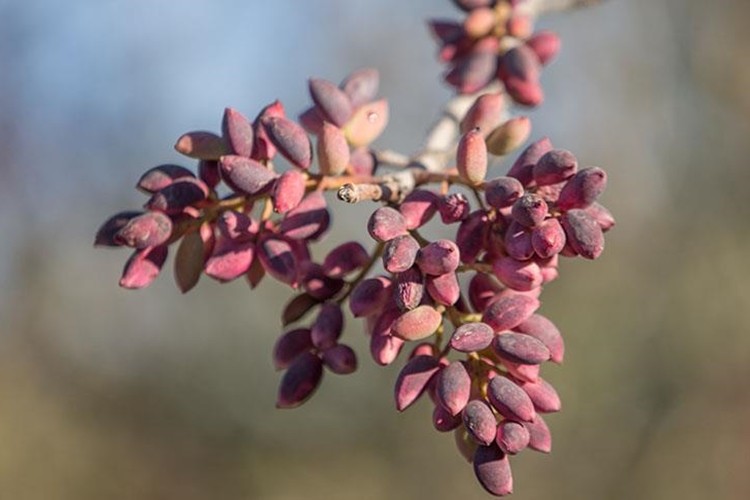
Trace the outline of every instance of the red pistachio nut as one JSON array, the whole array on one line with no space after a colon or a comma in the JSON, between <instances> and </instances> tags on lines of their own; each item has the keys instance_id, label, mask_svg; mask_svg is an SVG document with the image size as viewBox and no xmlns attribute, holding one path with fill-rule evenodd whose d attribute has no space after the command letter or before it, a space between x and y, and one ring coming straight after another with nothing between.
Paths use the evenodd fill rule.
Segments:
<instances>
[{"instance_id":1,"label":"red pistachio nut","mask_svg":"<svg viewBox=\"0 0 750 500\"><path fill-rule=\"evenodd\" d=\"M440 371L435 381L435 391L439 404L453 416L457 415L462 411L469 401L472 383L471 378L464 364L460 361L454 361Z\"/></svg>"},{"instance_id":2,"label":"red pistachio nut","mask_svg":"<svg viewBox=\"0 0 750 500\"><path fill-rule=\"evenodd\" d=\"M249 195L257 195L271 190L276 179L277 175L262 164L255 160L235 155L222 156L219 163L221 176L230 188L236 192Z\"/></svg>"},{"instance_id":3,"label":"red pistachio nut","mask_svg":"<svg viewBox=\"0 0 750 500\"><path fill-rule=\"evenodd\" d=\"M322 362L320 358L311 352L307 352L298 356L289 367L282 378L279 388L276 405L277 408L293 408L299 406L312 396L319 385L322 377Z\"/></svg>"},{"instance_id":4,"label":"red pistachio nut","mask_svg":"<svg viewBox=\"0 0 750 500\"><path fill-rule=\"evenodd\" d=\"M216 160L223 156L231 153L229 146L223 138L211 132L201 131L196 131L183 134L177 141L174 146L175 150L184 155L193 158L207 160Z\"/></svg>"},{"instance_id":5,"label":"red pistachio nut","mask_svg":"<svg viewBox=\"0 0 750 500\"><path fill-rule=\"evenodd\" d=\"M121 287L129 289L139 289L150 285L160 272L166 260L168 250L168 246L162 245L161 246L149 247L135 251L125 265L119 284Z\"/></svg>"},{"instance_id":6,"label":"red pistachio nut","mask_svg":"<svg viewBox=\"0 0 750 500\"><path fill-rule=\"evenodd\" d=\"M369 254L361 244L355 241L351 241L342 244L331 250L326 256L323 263L323 270L329 277L340 278L366 265L369 260Z\"/></svg>"},{"instance_id":7,"label":"red pistachio nut","mask_svg":"<svg viewBox=\"0 0 750 500\"><path fill-rule=\"evenodd\" d=\"M487 446L495 441L497 423L496 418L489 405L483 400L474 399L466 404L462 412L462 417L465 429L477 444Z\"/></svg>"},{"instance_id":8,"label":"red pistachio nut","mask_svg":"<svg viewBox=\"0 0 750 500\"><path fill-rule=\"evenodd\" d=\"M459 141L456 156L456 162L459 175L468 183L474 185L478 185L483 182L488 168L487 147L483 134L478 130L471 130L463 135Z\"/></svg>"},{"instance_id":9,"label":"red pistachio nut","mask_svg":"<svg viewBox=\"0 0 750 500\"><path fill-rule=\"evenodd\" d=\"M424 392L432 378L437 374L441 367L439 360L433 357L424 355L418 355L411 359L400 372L395 385L395 391L396 407L398 411L403 411L416 401Z\"/></svg>"},{"instance_id":10,"label":"red pistachio nut","mask_svg":"<svg viewBox=\"0 0 750 500\"><path fill-rule=\"evenodd\" d=\"M225 141L230 147L233 154L246 157L251 157L254 146L254 132L252 123L243 115L235 109L226 107L222 122L222 135Z\"/></svg>"},{"instance_id":11,"label":"red pistachio nut","mask_svg":"<svg viewBox=\"0 0 750 500\"><path fill-rule=\"evenodd\" d=\"M539 161L542 156L552 149L552 145L548 137L544 137L530 144L519 156L510 169L507 174L509 177L513 177L519 180L523 186L528 187L534 185L533 171L534 167Z\"/></svg>"},{"instance_id":12,"label":"red pistachio nut","mask_svg":"<svg viewBox=\"0 0 750 500\"><path fill-rule=\"evenodd\" d=\"M511 469L508 456L494 443L489 446L481 446L477 449L473 459L473 464L475 475L480 483L487 492L496 496L504 496L513 493L513 481Z\"/></svg>"},{"instance_id":13,"label":"red pistachio nut","mask_svg":"<svg viewBox=\"0 0 750 500\"><path fill-rule=\"evenodd\" d=\"M411 230L419 228L428 222L434 215L438 207L438 195L431 191L420 189L416 189L408 194L398 208L404 219L407 229Z\"/></svg>"},{"instance_id":14,"label":"red pistachio nut","mask_svg":"<svg viewBox=\"0 0 750 500\"><path fill-rule=\"evenodd\" d=\"M327 121L338 127L343 127L347 122L353 113L353 107L351 101L346 93L333 83L323 79L312 78L308 81L310 94L318 109L322 117Z\"/></svg>"},{"instance_id":15,"label":"red pistachio nut","mask_svg":"<svg viewBox=\"0 0 750 500\"><path fill-rule=\"evenodd\" d=\"M301 169L308 169L312 162L312 147L308 136L303 128L295 122L285 117L272 116L264 118L262 122L269 139L282 155L291 163L295 166Z\"/></svg>"},{"instance_id":16,"label":"red pistachio nut","mask_svg":"<svg viewBox=\"0 0 750 500\"><path fill-rule=\"evenodd\" d=\"M273 196L274 211L283 214L297 207L304 197L305 191L306 178L300 171L292 169L281 174L274 185Z\"/></svg>"},{"instance_id":17,"label":"red pistachio nut","mask_svg":"<svg viewBox=\"0 0 750 500\"><path fill-rule=\"evenodd\" d=\"M317 142L317 153L320 171L324 175L337 176L343 174L350 162L350 149L343 131L338 127L327 122L324 122L318 135Z\"/></svg>"},{"instance_id":18,"label":"red pistachio nut","mask_svg":"<svg viewBox=\"0 0 750 500\"><path fill-rule=\"evenodd\" d=\"M328 349L323 352L323 361L325 365L331 372L342 375L353 373L357 368L357 360L356 355L352 348L343 344L338 344Z\"/></svg>"},{"instance_id":19,"label":"red pistachio nut","mask_svg":"<svg viewBox=\"0 0 750 500\"><path fill-rule=\"evenodd\" d=\"M297 328L289 331L281 335L277 340L274 346L272 357L276 370L280 370L288 368L301 354L308 352L313 349L313 345L310 333L310 329L304 328Z\"/></svg>"},{"instance_id":20,"label":"red pistachio nut","mask_svg":"<svg viewBox=\"0 0 750 500\"><path fill-rule=\"evenodd\" d=\"M402 214L398 211L390 207L380 207L372 213L368 221L368 231L371 237L377 241L385 242L401 235L407 234L406 222Z\"/></svg>"},{"instance_id":21,"label":"red pistachio nut","mask_svg":"<svg viewBox=\"0 0 750 500\"><path fill-rule=\"evenodd\" d=\"M407 341L414 341L422 339L433 335L442 322L442 315L432 307L428 305L423 305L411 310L407 311L394 321L392 328L392 334Z\"/></svg>"},{"instance_id":22,"label":"red pistachio nut","mask_svg":"<svg viewBox=\"0 0 750 500\"><path fill-rule=\"evenodd\" d=\"M357 108L374 100L378 93L379 85L379 73L376 69L370 68L364 68L355 71L348 75L339 86L349 98L353 107Z\"/></svg>"},{"instance_id":23,"label":"red pistachio nut","mask_svg":"<svg viewBox=\"0 0 750 500\"><path fill-rule=\"evenodd\" d=\"M179 165L169 164L163 164L150 169L143 174L136 185L137 189L150 194L156 193L176 180L182 178L195 178L195 175L188 169Z\"/></svg>"},{"instance_id":24,"label":"red pistachio nut","mask_svg":"<svg viewBox=\"0 0 750 500\"><path fill-rule=\"evenodd\" d=\"M575 209L569 211L564 214L561 220L562 226L565 231L567 242L575 253L587 259L595 259L600 256L604 248L604 238L602 230L597 221L590 216L587 212L579 209Z\"/></svg>"},{"instance_id":25,"label":"red pistachio nut","mask_svg":"<svg viewBox=\"0 0 750 500\"><path fill-rule=\"evenodd\" d=\"M536 414L532 401L526 392L514 382L505 376L496 376L490 382L487 389L487 395L492 405L500 414L509 419L518 421L527 422L532 421Z\"/></svg>"},{"instance_id":26,"label":"red pistachio nut","mask_svg":"<svg viewBox=\"0 0 750 500\"><path fill-rule=\"evenodd\" d=\"M528 446L530 440L530 436L526 427L521 423L510 420L503 420L498 426L497 430L496 443L501 450L508 454L517 454Z\"/></svg>"},{"instance_id":27,"label":"red pistachio nut","mask_svg":"<svg viewBox=\"0 0 750 500\"><path fill-rule=\"evenodd\" d=\"M388 102L384 99L365 104L358 108L343 128L344 133L349 143L354 147L366 146L370 144L379 137L384 130L388 123L389 117L389 109Z\"/></svg>"},{"instance_id":28,"label":"red pistachio nut","mask_svg":"<svg viewBox=\"0 0 750 500\"><path fill-rule=\"evenodd\" d=\"M502 123L505 110L505 101L502 93L488 93L478 97L470 108L461 122L461 133L464 134L472 130L478 129L485 138L488 134Z\"/></svg>"},{"instance_id":29,"label":"red pistachio nut","mask_svg":"<svg viewBox=\"0 0 750 500\"><path fill-rule=\"evenodd\" d=\"M512 118L496 128L488 135L486 142L488 151L492 154L498 156L503 156L513 151L522 145L528 138L531 132L531 123L528 117L522 116Z\"/></svg>"},{"instance_id":30,"label":"red pistachio nut","mask_svg":"<svg viewBox=\"0 0 750 500\"><path fill-rule=\"evenodd\" d=\"M548 318L538 314L533 314L513 328L512 330L529 335L541 341L550 350L550 359L556 363L562 363L564 356L564 342L559 330Z\"/></svg>"},{"instance_id":31,"label":"red pistachio nut","mask_svg":"<svg viewBox=\"0 0 750 500\"><path fill-rule=\"evenodd\" d=\"M467 353L474 352L487 348L491 343L495 335L492 328L486 324L481 322L465 323L457 328L450 339L450 344L452 348L458 351Z\"/></svg>"},{"instance_id":32,"label":"red pistachio nut","mask_svg":"<svg viewBox=\"0 0 750 500\"><path fill-rule=\"evenodd\" d=\"M491 302L487 307L482 316L482 322L490 326L495 332L499 332L512 329L530 317L539 306L539 302L536 298L520 294L510 294L508 295L503 295Z\"/></svg>"}]
</instances>

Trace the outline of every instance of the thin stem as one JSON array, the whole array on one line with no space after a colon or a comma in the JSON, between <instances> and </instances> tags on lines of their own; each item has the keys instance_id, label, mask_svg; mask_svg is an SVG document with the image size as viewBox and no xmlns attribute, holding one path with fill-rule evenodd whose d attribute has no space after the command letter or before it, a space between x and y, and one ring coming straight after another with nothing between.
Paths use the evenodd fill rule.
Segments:
<instances>
[{"instance_id":1,"label":"thin stem","mask_svg":"<svg viewBox=\"0 0 750 500\"><path fill-rule=\"evenodd\" d=\"M391 150L384 150L382 151L373 151L373 154L378 165L389 165L394 167L405 168L412 162L407 155Z\"/></svg>"},{"instance_id":2,"label":"thin stem","mask_svg":"<svg viewBox=\"0 0 750 500\"><path fill-rule=\"evenodd\" d=\"M471 271L475 271L485 273L492 273L492 264L483 263L477 262L479 263L467 264L463 264L459 266L456 270L457 273L467 272Z\"/></svg>"}]
</instances>

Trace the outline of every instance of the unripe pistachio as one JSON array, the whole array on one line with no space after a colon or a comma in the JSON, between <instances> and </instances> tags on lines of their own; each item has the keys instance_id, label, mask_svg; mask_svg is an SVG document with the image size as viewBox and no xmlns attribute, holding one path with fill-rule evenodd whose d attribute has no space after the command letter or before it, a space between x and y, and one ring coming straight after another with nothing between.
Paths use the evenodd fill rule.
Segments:
<instances>
[{"instance_id":1,"label":"unripe pistachio","mask_svg":"<svg viewBox=\"0 0 750 500\"><path fill-rule=\"evenodd\" d=\"M286 214L280 225L280 229L283 234L288 237L297 240L314 240L320 237L328 228L330 224L330 214L327 208L327 204L323 193L319 191L312 191L302 199L300 203Z\"/></svg>"},{"instance_id":2,"label":"unripe pistachio","mask_svg":"<svg viewBox=\"0 0 750 500\"><path fill-rule=\"evenodd\" d=\"M293 408L299 406L312 396L312 395L319 385L322 375L322 362L320 358L311 352L306 352L297 357L285 373L280 384L276 404L277 408Z\"/></svg>"},{"instance_id":3,"label":"unripe pistachio","mask_svg":"<svg viewBox=\"0 0 750 500\"><path fill-rule=\"evenodd\" d=\"M577 159L570 151L559 149L553 149L540 157L537 163L533 168L533 174L535 183L540 186L555 184L565 181L574 176L578 167Z\"/></svg>"},{"instance_id":4,"label":"unripe pistachio","mask_svg":"<svg viewBox=\"0 0 750 500\"><path fill-rule=\"evenodd\" d=\"M229 146L223 138L211 132L201 131L196 131L183 134L177 141L174 146L175 150L184 155L192 158L210 160L216 160L223 156L231 153Z\"/></svg>"},{"instance_id":5,"label":"unripe pistachio","mask_svg":"<svg viewBox=\"0 0 750 500\"><path fill-rule=\"evenodd\" d=\"M407 234L406 221L400 212L390 207L380 207L372 213L368 221L368 231L371 237L376 240L381 242L385 242L401 235Z\"/></svg>"},{"instance_id":6,"label":"unripe pistachio","mask_svg":"<svg viewBox=\"0 0 750 500\"><path fill-rule=\"evenodd\" d=\"M419 270L416 266L400 273L396 276L394 288L394 301L401 310L412 310L419 306L424 295L424 278Z\"/></svg>"},{"instance_id":7,"label":"unripe pistachio","mask_svg":"<svg viewBox=\"0 0 750 500\"><path fill-rule=\"evenodd\" d=\"M260 163L254 160L235 155L222 156L219 165L222 178L233 191L249 195L256 195L268 191L272 188L277 175Z\"/></svg>"},{"instance_id":8,"label":"unripe pistachio","mask_svg":"<svg viewBox=\"0 0 750 500\"><path fill-rule=\"evenodd\" d=\"M342 375L353 373L357 368L357 358L355 353L351 347L343 344L338 344L328 349L323 352L323 363L334 373Z\"/></svg>"},{"instance_id":9,"label":"unripe pistachio","mask_svg":"<svg viewBox=\"0 0 750 500\"><path fill-rule=\"evenodd\" d=\"M530 436L526 427L521 423L510 420L505 420L498 425L497 431L496 442L499 448L506 453L511 454L517 454L529 445Z\"/></svg>"},{"instance_id":10,"label":"unripe pistachio","mask_svg":"<svg viewBox=\"0 0 750 500\"><path fill-rule=\"evenodd\" d=\"M544 65L548 64L559 52L561 43L558 35L550 31L543 30L536 33L527 40L526 39L526 44L537 56L541 64Z\"/></svg>"},{"instance_id":11,"label":"unripe pistachio","mask_svg":"<svg viewBox=\"0 0 750 500\"><path fill-rule=\"evenodd\" d=\"M383 99L362 105L352 116L342 128L349 143L354 147L366 146L370 144L379 137L387 125L389 117L389 111L388 102Z\"/></svg>"},{"instance_id":12,"label":"unripe pistachio","mask_svg":"<svg viewBox=\"0 0 750 500\"><path fill-rule=\"evenodd\" d=\"M534 382L524 382L520 384L521 388L528 394L534 405L536 411L544 413L550 413L560 411L561 407L561 401L559 395L552 385L541 378Z\"/></svg>"},{"instance_id":13,"label":"unripe pistachio","mask_svg":"<svg viewBox=\"0 0 750 500\"><path fill-rule=\"evenodd\" d=\"M537 413L534 419L529 422L524 422L524 425L529 432L530 438L528 447L530 448L543 453L550 453L552 448L550 431L542 416Z\"/></svg>"},{"instance_id":14,"label":"unripe pistachio","mask_svg":"<svg viewBox=\"0 0 750 500\"><path fill-rule=\"evenodd\" d=\"M487 148L490 153L497 156L502 156L508 154L522 145L529 137L531 130L531 123L528 117L521 116L512 118L493 130L487 138Z\"/></svg>"},{"instance_id":15,"label":"unripe pistachio","mask_svg":"<svg viewBox=\"0 0 750 500\"><path fill-rule=\"evenodd\" d=\"M317 139L317 152L321 175L337 176L344 173L350 161L350 152L349 147L343 132L340 128L327 122L324 122Z\"/></svg>"},{"instance_id":16,"label":"unripe pistachio","mask_svg":"<svg viewBox=\"0 0 750 500\"><path fill-rule=\"evenodd\" d=\"M299 171L291 168L279 176L274 186L273 197L274 211L283 214L297 207L303 198L305 193L306 177Z\"/></svg>"},{"instance_id":17,"label":"unripe pistachio","mask_svg":"<svg viewBox=\"0 0 750 500\"><path fill-rule=\"evenodd\" d=\"M511 214L514 220L526 227L533 227L538 225L544 220L548 213L548 207L546 202L540 197L533 193L526 193L513 204Z\"/></svg>"},{"instance_id":18,"label":"unripe pistachio","mask_svg":"<svg viewBox=\"0 0 750 500\"><path fill-rule=\"evenodd\" d=\"M450 344L452 348L460 352L473 352L485 349L489 346L494 336L493 329L487 324L480 322L474 323L466 323L457 328L450 339Z\"/></svg>"},{"instance_id":19,"label":"unripe pistachio","mask_svg":"<svg viewBox=\"0 0 750 500\"><path fill-rule=\"evenodd\" d=\"M472 380L464 365L461 361L454 361L444 368L440 372L437 376L435 384L435 392L440 405L447 410L451 415L456 416L462 411L469 401L471 390Z\"/></svg>"},{"instance_id":20,"label":"unripe pistachio","mask_svg":"<svg viewBox=\"0 0 750 500\"><path fill-rule=\"evenodd\" d=\"M205 271L207 275L221 282L229 282L239 277L248 271L252 263L255 256L256 250L254 241L250 240L232 240L223 235L219 235L211 255L206 262L205 267Z\"/></svg>"},{"instance_id":21,"label":"unripe pistachio","mask_svg":"<svg viewBox=\"0 0 750 500\"><path fill-rule=\"evenodd\" d=\"M461 122L460 130L462 134L478 128L485 138L489 133L502 123L505 110L505 104L503 94L499 93L488 93L478 97Z\"/></svg>"},{"instance_id":22,"label":"unripe pistachio","mask_svg":"<svg viewBox=\"0 0 750 500\"><path fill-rule=\"evenodd\" d=\"M263 108L254 121L254 145L252 158L259 161L271 160L275 157L277 150L270 138L266 127L264 123L265 119L272 117L286 117L284 106L280 101L277 100Z\"/></svg>"},{"instance_id":23,"label":"unripe pistachio","mask_svg":"<svg viewBox=\"0 0 750 500\"><path fill-rule=\"evenodd\" d=\"M388 272L395 273L401 273L411 268L414 263L420 248L418 242L411 236L407 234L398 236L388 241L385 245L383 251L382 259L384 267Z\"/></svg>"},{"instance_id":24,"label":"unripe pistachio","mask_svg":"<svg viewBox=\"0 0 750 500\"><path fill-rule=\"evenodd\" d=\"M504 332L494 337L492 345L494 352L499 356L516 363L527 364L531 365L540 364L546 361L550 358L550 353L546 346L540 341L533 337L524 334L509 332Z\"/></svg>"},{"instance_id":25,"label":"unripe pistachio","mask_svg":"<svg viewBox=\"0 0 750 500\"><path fill-rule=\"evenodd\" d=\"M311 328L311 338L314 346L322 350L329 349L335 345L342 333L344 322L343 314L339 305L334 302L325 302L322 306Z\"/></svg>"},{"instance_id":26,"label":"unripe pistachio","mask_svg":"<svg viewBox=\"0 0 750 500\"><path fill-rule=\"evenodd\" d=\"M510 206L524 194L524 188L520 181L513 177L504 176L490 180L485 183L485 199L488 204L495 208L504 208Z\"/></svg>"},{"instance_id":27,"label":"unripe pistachio","mask_svg":"<svg viewBox=\"0 0 750 500\"><path fill-rule=\"evenodd\" d=\"M349 98L354 109L372 101L377 96L379 87L379 72L373 68L364 68L355 71L350 74L341 82L340 87L346 94Z\"/></svg>"},{"instance_id":28,"label":"unripe pistachio","mask_svg":"<svg viewBox=\"0 0 750 500\"><path fill-rule=\"evenodd\" d=\"M487 154L487 145L482 134L479 130L471 130L462 136L458 144L456 156L458 173L464 180L473 185L478 185L483 182L486 174L488 165Z\"/></svg>"},{"instance_id":29,"label":"unripe pistachio","mask_svg":"<svg viewBox=\"0 0 750 500\"><path fill-rule=\"evenodd\" d=\"M468 402L464 408L462 414L463 421L465 429L477 444L486 446L494 442L496 435L496 429L497 425L496 418L488 404L482 400L475 399Z\"/></svg>"},{"instance_id":30,"label":"unripe pistachio","mask_svg":"<svg viewBox=\"0 0 750 500\"><path fill-rule=\"evenodd\" d=\"M536 415L532 401L526 393L512 380L504 376L497 376L490 381L487 390L488 397L492 405L500 414L509 419L518 421L527 422L532 421Z\"/></svg>"},{"instance_id":31,"label":"unripe pistachio","mask_svg":"<svg viewBox=\"0 0 750 500\"><path fill-rule=\"evenodd\" d=\"M253 127L247 118L238 111L232 108L226 108L224 114L222 122L222 134L225 141L231 149L232 153L240 156L249 157L252 155L254 144L254 134Z\"/></svg>"},{"instance_id":32,"label":"unripe pistachio","mask_svg":"<svg viewBox=\"0 0 750 500\"><path fill-rule=\"evenodd\" d=\"M284 117L279 117L274 116L264 118L262 122L269 138L284 157L295 166L301 169L308 169L312 162L312 147L308 136L303 128L295 122Z\"/></svg>"},{"instance_id":33,"label":"unripe pistachio","mask_svg":"<svg viewBox=\"0 0 750 500\"><path fill-rule=\"evenodd\" d=\"M390 279L384 276L379 276L374 278L366 279L356 285L351 294L349 302L350 310L355 317L361 317L379 313L390 297L392 283Z\"/></svg>"},{"instance_id":34,"label":"unripe pistachio","mask_svg":"<svg viewBox=\"0 0 750 500\"><path fill-rule=\"evenodd\" d=\"M532 290L541 286L543 279L539 265L532 260L524 261L520 261L508 256L504 256L495 260L493 264L493 271L496 277L506 286L515 290L524 292Z\"/></svg>"},{"instance_id":35,"label":"unripe pistachio","mask_svg":"<svg viewBox=\"0 0 750 500\"><path fill-rule=\"evenodd\" d=\"M454 193L443 196L438 202L438 207L441 219L444 224L452 224L464 220L469 216L471 208L469 202L469 201L463 193Z\"/></svg>"},{"instance_id":36,"label":"unripe pistachio","mask_svg":"<svg viewBox=\"0 0 750 500\"><path fill-rule=\"evenodd\" d=\"M452 240L442 239L431 243L420 249L417 259L417 263L422 271L426 274L435 275L441 275L455 271L460 263L460 254L458 246Z\"/></svg>"},{"instance_id":37,"label":"unripe pistachio","mask_svg":"<svg viewBox=\"0 0 750 500\"><path fill-rule=\"evenodd\" d=\"M512 329L532 315L540 305L539 301L535 298L520 294L511 294L507 295L502 295L488 305L482 317L482 322L487 324L496 332L500 332Z\"/></svg>"},{"instance_id":38,"label":"unripe pistachio","mask_svg":"<svg viewBox=\"0 0 750 500\"><path fill-rule=\"evenodd\" d=\"M566 240L565 233L558 219L551 218L544 221L532 230L531 235L531 242L535 252L540 258L549 258L559 253L564 247Z\"/></svg>"},{"instance_id":39,"label":"unripe pistachio","mask_svg":"<svg viewBox=\"0 0 750 500\"><path fill-rule=\"evenodd\" d=\"M344 126L352 115L353 111L352 103L346 93L333 83L323 79L317 79L313 78L309 80L309 88L310 94L320 113L325 120L339 127Z\"/></svg>"},{"instance_id":40,"label":"unripe pistachio","mask_svg":"<svg viewBox=\"0 0 750 500\"><path fill-rule=\"evenodd\" d=\"M101 225L96 234L94 244L96 246L105 246L114 247L121 246L125 243L116 238L117 233L133 219L143 214L143 212L135 211L123 211L112 216Z\"/></svg>"},{"instance_id":41,"label":"unripe pistachio","mask_svg":"<svg viewBox=\"0 0 750 500\"><path fill-rule=\"evenodd\" d=\"M201 231L193 231L186 234L181 240L176 253L174 264L174 275L176 283L182 293L186 293L197 284L203 270L206 259L207 251L206 245L201 235Z\"/></svg>"},{"instance_id":42,"label":"unripe pistachio","mask_svg":"<svg viewBox=\"0 0 750 500\"><path fill-rule=\"evenodd\" d=\"M415 189L405 197L403 201L399 206L398 210L403 216L408 230L416 229L427 223L434 215L438 207L438 195L432 191L421 189Z\"/></svg>"},{"instance_id":43,"label":"unripe pistachio","mask_svg":"<svg viewBox=\"0 0 750 500\"><path fill-rule=\"evenodd\" d=\"M433 357L424 355L419 355L408 361L399 374L395 386L395 391L396 407L398 411L403 411L416 401L424 392L432 378L437 374L441 367L439 360Z\"/></svg>"},{"instance_id":44,"label":"unripe pistachio","mask_svg":"<svg viewBox=\"0 0 750 500\"><path fill-rule=\"evenodd\" d=\"M561 220L562 226L565 232L567 244L579 255L587 259L595 259L600 256L604 248L604 238L602 230L596 221L589 214L582 210L578 209L566 211Z\"/></svg>"},{"instance_id":45,"label":"unripe pistachio","mask_svg":"<svg viewBox=\"0 0 750 500\"><path fill-rule=\"evenodd\" d=\"M323 264L323 269L326 274L332 277L339 278L364 266L369 260L369 254L359 242L351 241L342 244L331 250L325 258Z\"/></svg>"},{"instance_id":46,"label":"unripe pistachio","mask_svg":"<svg viewBox=\"0 0 750 500\"><path fill-rule=\"evenodd\" d=\"M520 332L531 336L541 341L550 350L550 359L556 363L562 363L564 356L564 342L559 330L548 318L538 314L534 314L523 321L512 329L515 331Z\"/></svg>"},{"instance_id":47,"label":"unripe pistachio","mask_svg":"<svg viewBox=\"0 0 750 500\"><path fill-rule=\"evenodd\" d=\"M534 167L539 161L542 156L552 149L551 141L547 137L543 137L530 145L521 153L508 172L507 176L517 178L522 185L528 187L534 185L533 171Z\"/></svg>"},{"instance_id":48,"label":"unripe pistachio","mask_svg":"<svg viewBox=\"0 0 750 500\"><path fill-rule=\"evenodd\" d=\"M562 210L567 210L585 208L592 204L606 188L607 178L606 172L597 167L583 169L567 181L563 188L557 201L557 206Z\"/></svg>"},{"instance_id":49,"label":"unripe pistachio","mask_svg":"<svg viewBox=\"0 0 750 500\"><path fill-rule=\"evenodd\" d=\"M150 169L143 174L137 183L136 188L146 193L155 193L159 191L176 180L182 178L195 178L195 175L188 169L179 165L167 164L163 164Z\"/></svg>"},{"instance_id":50,"label":"unripe pistachio","mask_svg":"<svg viewBox=\"0 0 750 500\"><path fill-rule=\"evenodd\" d=\"M168 240L173 230L173 224L170 218L162 212L153 211L149 211L129 219L114 235L113 240L116 244L125 245L139 250L147 248L159 246Z\"/></svg>"},{"instance_id":51,"label":"unripe pistachio","mask_svg":"<svg viewBox=\"0 0 750 500\"><path fill-rule=\"evenodd\" d=\"M183 177L172 182L154 194L145 205L147 209L160 211L169 214L179 214L187 207L199 204L208 197L209 189L201 180L191 177Z\"/></svg>"},{"instance_id":52,"label":"unripe pistachio","mask_svg":"<svg viewBox=\"0 0 750 500\"><path fill-rule=\"evenodd\" d=\"M438 328L442 323L442 315L432 307L428 305L423 305L411 310L407 311L394 321L392 328L392 334L407 341L416 341L433 335Z\"/></svg>"},{"instance_id":53,"label":"unripe pistachio","mask_svg":"<svg viewBox=\"0 0 750 500\"><path fill-rule=\"evenodd\" d=\"M284 369L290 366L299 355L310 351L313 347L309 329L305 328L301 328L288 331L280 336L274 345L272 357L276 370Z\"/></svg>"},{"instance_id":54,"label":"unripe pistachio","mask_svg":"<svg viewBox=\"0 0 750 500\"><path fill-rule=\"evenodd\" d=\"M485 490L492 495L499 496L510 495L513 491L513 477L510 467L510 462L507 455L494 443L489 446L480 446L474 455L474 474L479 482Z\"/></svg>"},{"instance_id":55,"label":"unripe pistachio","mask_svg":"<svg viewBox=\"0 0 750 500\"><path fill-rule=\"evenodd\" d=\"M459 283L455 272L450 272L445 274L437 276L427 276L426 281L426 289L434 301L438 304L446 306L453 306L458 300L461 292Z\"/></svg>"},{"instance_id":56,"label":"unripe pistachio","mask_svg":"<svg viewBox=\"0 0 750 500\"><path fill-rule=\"evenodd\" d=\"M162 244L161 246L149 247L135 251L125 265L123 271L119 284L121 287L129 289L137 289L146 287L157 277L166 259L168 251L168 247Z\"/></svg>"}]
</instances>

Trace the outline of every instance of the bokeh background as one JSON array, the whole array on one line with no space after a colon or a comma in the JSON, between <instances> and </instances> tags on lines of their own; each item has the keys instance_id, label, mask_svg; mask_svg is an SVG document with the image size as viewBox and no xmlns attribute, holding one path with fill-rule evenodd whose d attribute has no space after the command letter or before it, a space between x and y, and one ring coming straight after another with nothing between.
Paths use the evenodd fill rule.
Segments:
<instances>
[{"instance_id":1,"label":"bokeh background","mask_svg":"<svg viewBox=\"0 0 750 500\"><path fill-rule=\"evenodd\" d=\"M288 292L269 282L252 294L243 281L222 286L205 279L188 296L180 296L168 271L151 287L138 293L120 290L116 283L128 252L92 249L93 233L109 214L144 202L132 186L146 167L181 160L170 146L184 130L219 128L222 109L230 104L250 115L277 97L294 113L307 105L305 78L316 75L337 81L352 69L373 65L382 71L382 94L391 100L392 124L379 143L409 153L450 93L438 80L440 68L423 20L429 16L458 16L447 0L320 0L315 2L240 0L0 0L0 450L0 498L9 500L86 499L399 499L486 498L450 437L433 431L427 403L397 415L391 397L396 368L380 369L370 362L360 326L352 321L345 335L361 354L361 370L349 377L327 376L322 389L306 406L294 411L274 410L277 375L268 355L280 328L278 315ZM555 319L567 339L566 365L544 370L564 399L564 411L549 418L555 442L551 457L527 452L513 460L517 499L750 499L750 236L748 190L750 183L750 30L750 4L745 0L630 0L546 18L540 24L561 33L565 49L544 75L546 105L532 112L535 138L547 134L586 164L607 168L611 186L603 199L619 220L601 260L593 262L564 261L560 278L544 294L543 312ZM372 206L359 206L335 213L336 225L325 246L365 233L363 222Z\"/></svg>"}]
</instances>

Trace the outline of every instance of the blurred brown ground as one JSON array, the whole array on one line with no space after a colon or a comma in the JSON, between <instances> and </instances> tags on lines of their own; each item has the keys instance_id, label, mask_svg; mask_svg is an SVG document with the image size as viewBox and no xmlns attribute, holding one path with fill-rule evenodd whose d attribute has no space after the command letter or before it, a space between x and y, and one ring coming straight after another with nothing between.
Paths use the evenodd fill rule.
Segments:
<instances>
[{"instance_id":1,"label":"blurred brown ground","mask_svg":"<svg viewBox=\"0 0 750 500\"><path fill-rule=\"evenodd\" d=\"M181 40L140 42L139 24L119 29L119 36L134 38L126 57L110 60L106 52L89 56L114 72L134 79L123 83L127 97L104 86L113 109L93 112L84 98L74 104L79 113L48 118L46 109L18 104L35 100L33 78L49 77L48 85L65 85L66 72L33 40L60 18L38 16L52 2L0 3L0 181L2 248L0 270L0 499L360 499L485 498L470 469L455 451L452 438L432 431L427 404L398 415L392 408L392 385L397 371L373 367L356 321L345 333L361 354L361 370L351 377L328 376L318 394L300 410L283 412L273 409L277 376L268 360L286 291L268 284L252 294L243 283L219 286L204 279L195 291L180 297L167 273L150 289L136 293L119 290L115 282L126 253L90 249L94 230L109 213L141 203L130 188L141 171L168 158L171 139L189 128L215 128L223 106L236 102L181 103L169 98L172 82L150 86L150 73L174 58ZM583 163L601 165L611 174L605 201L619 221L599 262L563 262L560 279L543 294L543 311L557 322L568 341L566 365L544 370L563 397L564 411L549 418L555 444L551 457L527 452L513 460L517 499L750 499L750 204L750 63L750 3L745 1L635 0L545 19L542 24L561 33L565 52L545 73L546 103L534 115L537 136L549 134L558 146L574 150ZM311 23L331 23L310 40L309 57L292 66L281 56L261 69L269 89L283 82L294 113L304 104L304 78L312 74L336 79L362 64L377 64L384 77L382 93L393 101L393 126L380 143L410 151L447 93L435 83L439 69L421 19L435 10L433 2L421 0L396 20L389 16L401 5L394 0L369 6L367 23L358 2L321 2L311 15ZM336 212L337 224L326 245L361 234L368 207ZM174 130L163 115L175 112L171 106L212 106L212 118L190 116ZM182 37L222 27L221 15L216 22L187 18ZM118 23L118 17L101 17L92 3L81 23ZM238 46L237 66L251 66L253 46ZM241 108L249 114L276 96L266 91L252 107ZM265 9L296 10L293 2L270 2ZM200 66L189 51L177 51L186 66ZM182 95L202 91L180 80ZM77 46L72 34L73 55L95 49ZM221 93L226 80L217 78L213 93ZM438 13L453 15L445 0ZM227 1L226 17L238 4Z\"/></svg>"}]
</instances>

